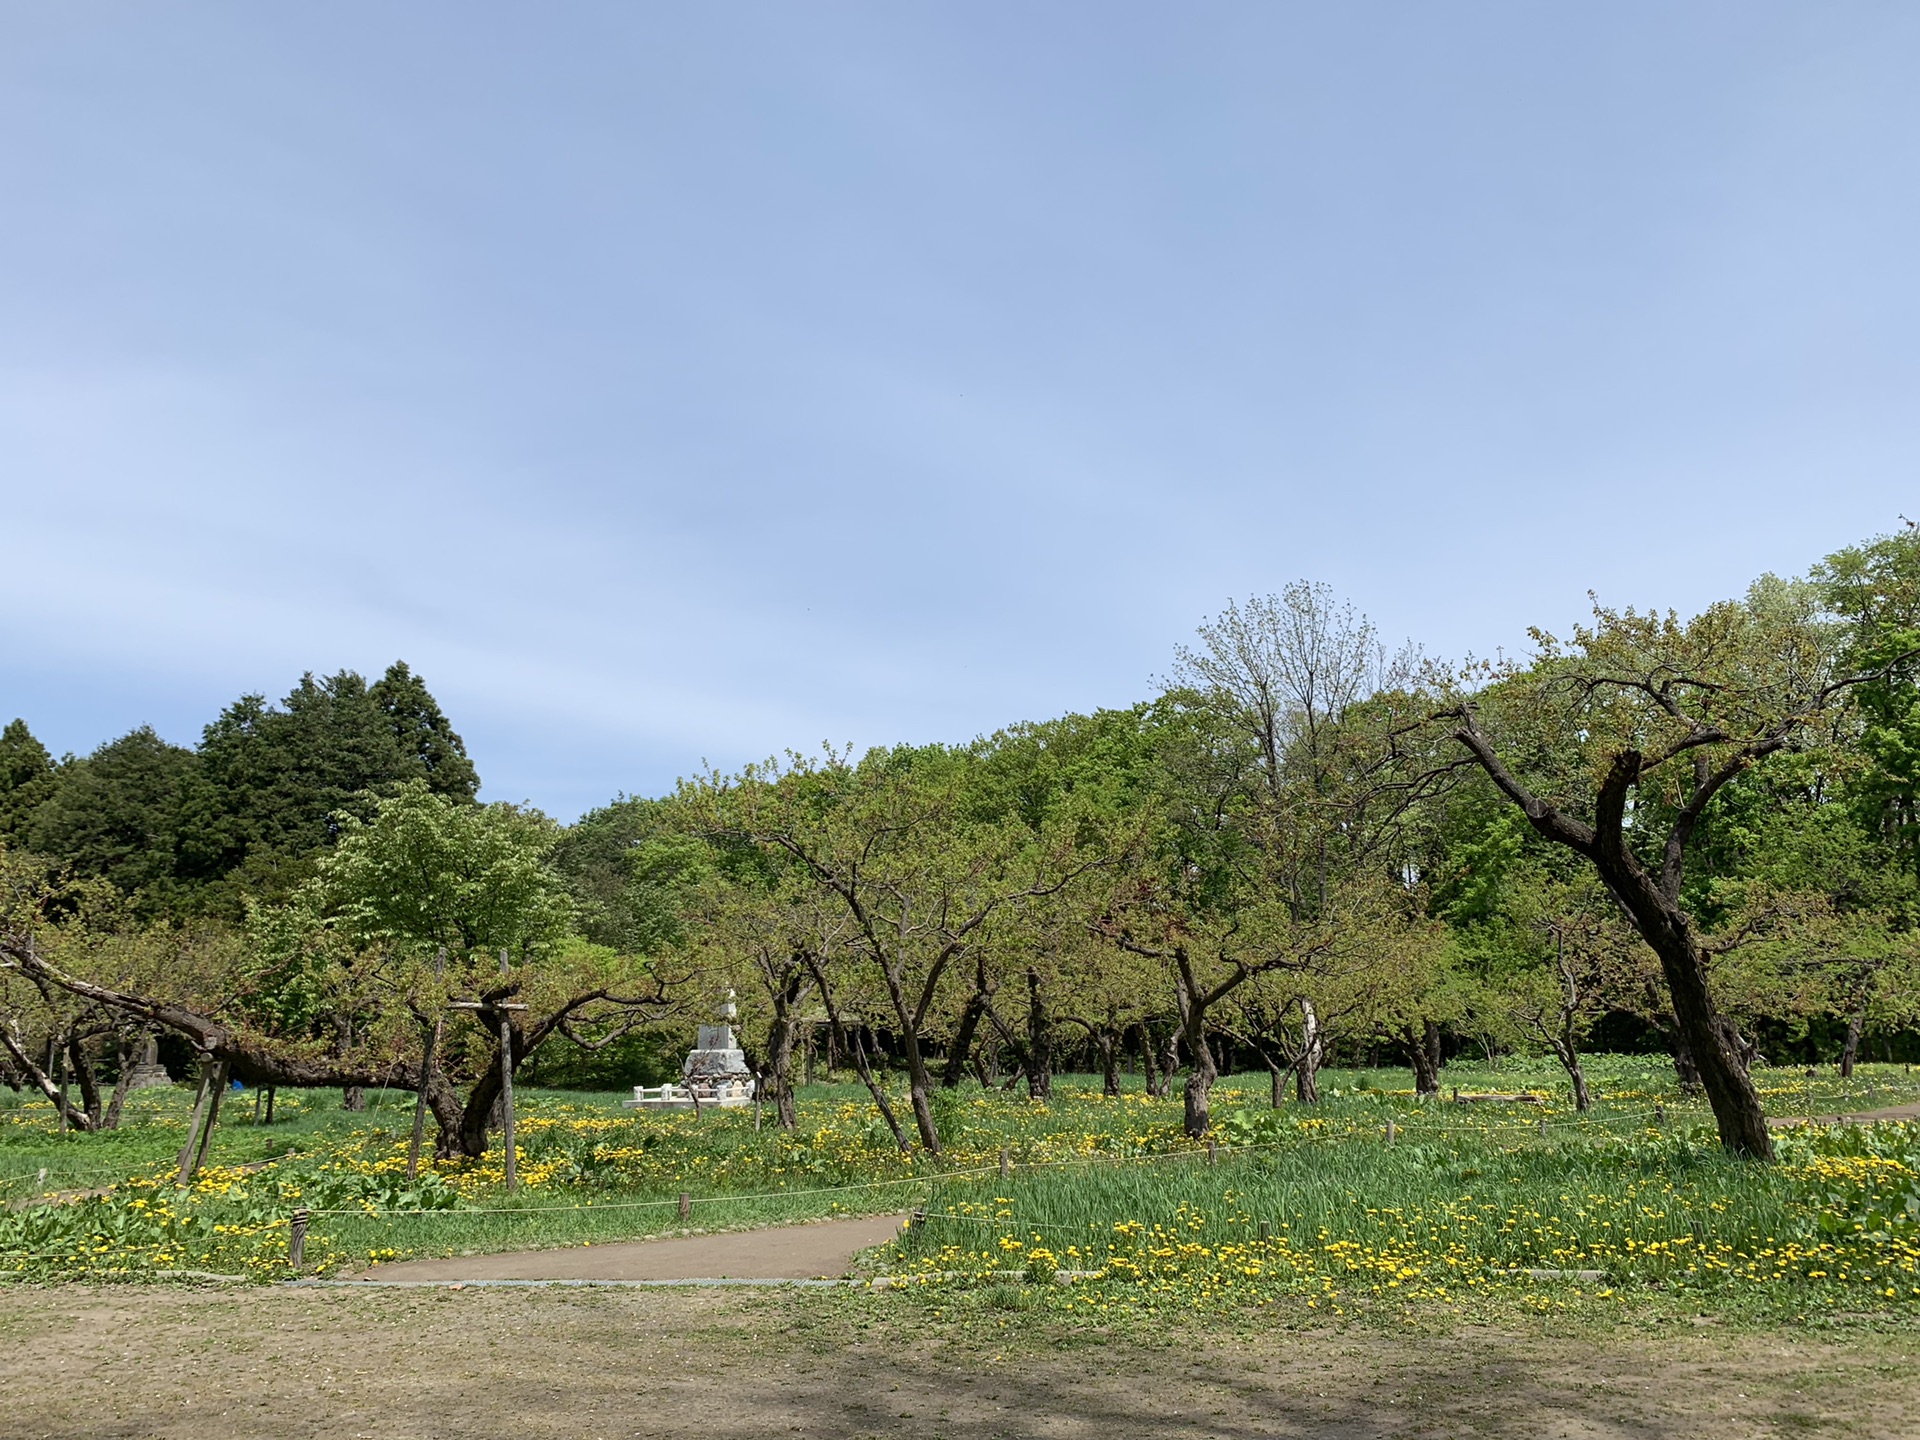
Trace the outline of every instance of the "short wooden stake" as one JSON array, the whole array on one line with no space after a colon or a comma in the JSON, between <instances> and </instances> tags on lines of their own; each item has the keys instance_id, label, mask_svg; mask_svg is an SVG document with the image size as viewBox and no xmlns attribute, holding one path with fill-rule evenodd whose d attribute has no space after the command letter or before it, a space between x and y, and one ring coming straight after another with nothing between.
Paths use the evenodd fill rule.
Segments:
<instances>
[{"instance_id":1,"label":"short wooden stake","mask_svg":"<svg viewBox=\"0 0 1920 1440\"><path fill-rule=\"evenodd\" d=\"M1546 1134L1546 1120L1542 1117L1536 1121L1536 1127L1537 1133L1540 1137L1544 1138Z\"/></svg>"},{"instance_id":2,"label":"short wooden stake","mask_svg":"<svg viewBox=\"0 0 1920 1440\"><path fill-rule=\"evenodd\" d=\"M1263 1220L1258 1223L1258 1237L1261 1242L1268 1242L1271 1237L1271 1227L1270 1222Z\"/></svg>"},{"instance_id":3,"label":"short wooden stake","mask_svg":"<svg viewBox=\"0 0 1920 1440\"><path fill-rule=\"evenodd\" d=\"M299 1207L293 1211L290 1220L288 1250L290 1267L297 1271L302 1270L304 1263L304 1248L310 1215L308 1207Z\"/></svg>"},{"instance_id":4,"label":"short wooden stake","mask_svg":"<svg viewBox=\"0 0 1920 1440\"><path fill-rule=\"evenodd\" d=\"M38 1171L35 1186L34 1195L36 1199L44 1192L46 1179L48 1171L46 1167L41 1167Z\"/></svg>"},{"instance_id":5,"label":"short wooden stake","mask_svg":"<svg viewBox=\"0 0 1920 1440\"><path fill-rule=\"evenodd\" d=\"M1210 1136L1207 1143L1207 1149L1208 1165L1217 1165L1218 1153L1217 1142Z\"/></svg>"},{"instance_id":6,"label":"short wooden stake","mask_svg":"<svg viewBox=\"0 0 1920 1440\"><path fill-rule=\"evenodd\" d=\"M691 1203L691 1195L687 1192L680 1192L678 1196L678 1210L680 1218L684 1220L690 1217Z\"/></svg>"},{"instance_id":7,"label":"short wooden stake","mask_svg":"<svg viewBox=\"0 0 1920 1440\"><path fill-rule=\"evenodd\" d=\"M1396 1144L1397 1132L1395 1121L1389 1118L1386 1124L1386 1143L1390 1148Z\"/></svg>"},{"instance_id":8,"label":"short wooden stake","mask_svg":"<svg viewBox=\"0 0 1920 1440\"><path fill-rule=\"evenodd\" d=\"M1655 1120L1656 1124L1663 1124L1665 1120L1665 1110L1663 1102L1657 1102L1655 1110Z\"/></svg>"},{"instance_id":9,"label":"short wooden stake","mask_svg":"<svg viewBox=\"0 0 1920 1440\"><path fill-rule=\"evenodd\" d=\"M999 1159L999 1175L1004 1179L1010 1175L1010 1156L1009 1147L1003 1144L1000 1148Z\"/></svg>"}]
</instances>

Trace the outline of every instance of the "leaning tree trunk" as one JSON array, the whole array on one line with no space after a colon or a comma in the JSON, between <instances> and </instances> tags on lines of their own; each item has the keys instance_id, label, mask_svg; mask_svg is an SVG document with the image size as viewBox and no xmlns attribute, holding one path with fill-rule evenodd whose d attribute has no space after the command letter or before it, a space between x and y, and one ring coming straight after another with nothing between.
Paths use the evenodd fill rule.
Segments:
<instances>
[{"instance_id":1,"label":"leaning tree trunk","mask_svg":"<svg viewBox=\"0 0 1920 1440\"><path fill-rule=\"evenodd\" d=\"M1262 1058L1270 1073L1270 1104L1273 1109L1281 1109L1284 1103L1284 1089L1287 1069L1279 1065L1263 1052Z\"/></svg>"},{"instance_id":2,"label":"leaning tree trunk","mask_svg":"<svg viewBox=\"0 0 1920 1440\"><path fill-rule=\"evenodd\" d=\"M956 1088L964 1078L969 1064L974 1064L977 1073L982 1069L974 1053L979 1027L989 1008L994 987L989 979L984 958L976 956L976 970L974 987L965 1007L951 1044L940 1082L943 1088ZM983 1088L992 1088L982 1079Z\"/></svg>"},{"instance_id":3,"label":"leaning tree trunk","mask_svg":"<svg viewBox=\"0 0 1920 1440\"><path fill-rule=\"evenodd\" d=\"M1711 1106L1722 1146L1732 1153L1762 1159L1772 1158L1773 1148L1763 1107L1743 1058L1741 1038L1733 1021L1717 1012L1708 981L1706 959L1679 904L1662 893L1622 846L1601 846L1595 864L1634 919L1641 934L1660 961L1672 1003L1677 1033L1694 1065Z\"/></svg>"}]
</instances>

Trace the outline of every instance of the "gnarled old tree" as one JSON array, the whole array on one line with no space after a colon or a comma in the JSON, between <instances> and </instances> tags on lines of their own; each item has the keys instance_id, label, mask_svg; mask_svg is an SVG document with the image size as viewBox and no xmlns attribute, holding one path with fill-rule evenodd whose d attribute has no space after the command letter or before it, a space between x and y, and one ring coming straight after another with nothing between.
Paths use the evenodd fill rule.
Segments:
<instances>
[{"instance_id":1,"label":"gnarled old tree","mask_svg":"<svg viewBox=\"0 0 1920 1440\"><path fill-rule=\"evenodd\" d=\"M817 761L796 759L784 770L754 767L738 777L713 776L684 788L683 800L713 836L751 842L781 856L840 912L842 932L808 961L831 1022L854 1041L853 1058L881 1110L905 1146L905 1137L847 1019L892 1032L904 1059L915 1126L923 1149L937 1155L942 1147L929 1098L935 1085L926 1043L944 1008L955 967L965 967L999 920L1036 899L1057 893L1099 862L1100 854L1080 847L1071 824L1050 825L1037 832L991 803L974 785L973 758L967 751L933 747L872 752L857 763L830 751Z\"/></svg>"},{"instance_id":2,"label":"gnarled old tree","mask_svg":"<svg viewBox=\"0 0 1920 1440\"><path fill-rule=\"evenodd\" d=\"M1717 604L1693 619L1596 608L1593 625L1579 627L1568 645L1536 630L1536 655L1528 668L1509 667L1486 689L1438 712L1452 735L1539 835L1587 860L1658 958L1682 1042L1710 1101L1722 1143L1732 1153L1759 1158L1773 1155L1763 1108L1750 1077L1744 1037L1716 1003L1709 971L1710 952L1694 916L1698 892L1689 888L1688 858L1712 821L1714 801L1732 781L1774 756L1803 747L1845 722L1849 692L1871 676L1838 667L1842 632L1821 613L1813 588L1766 578L1742 601Z\"/></svg>"},{"instance_id":3,"label":"gnarled old tree","mask_svg":"<svg viewBox=\"0 0 1920 1440\"><path fill-rule=\"evenodd\" d=\"M342 838L291 905L255 913L243 953L221 971L127 977L103 963L69 963L73 947L50 944L58 926L9 924L0 935L0 953L27 979L89 1005L178 1033L228 1078L262 1085L368 1087L424 1092L439 1129L436 1151L442 1158L484 1155L503 1081L499 1038L504 1021L514 1070L555 1039L595 1048L666 1011L669 985L659 966L574 939L563 881L545 863L555 827L538 815L449 799L416 782L383 800L369 823L342 816ZM362 1020L349 1044L342 1044L335 1017L348 1007ZM430 1051L423 1039L438 1019L448 1042ZM464 995L475 1008L453 1012L449 1002ZM496 968L502 951L514 961L505 977Z\"/></svg>"}]
</instances>

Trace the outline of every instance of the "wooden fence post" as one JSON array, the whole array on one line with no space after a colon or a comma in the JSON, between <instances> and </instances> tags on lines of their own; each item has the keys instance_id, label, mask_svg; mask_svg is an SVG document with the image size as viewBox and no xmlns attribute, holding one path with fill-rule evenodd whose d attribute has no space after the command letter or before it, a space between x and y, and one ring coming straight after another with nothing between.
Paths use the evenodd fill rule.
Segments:
<instances>
[{"instance_id":1,"label":"wooden fence post","mask_svg":"<svg viewBox=\"0 0 1920 1440\"><path fill-rule=\"evenodd\" d=\"M1390 1117L1386 1124L1386 1143L1390 1148L1396 1144L1397 1131L1395 1121Z\"/></svg>"},{"instance_id":2,"label":"wooden fence post","mask_svg":"<svg viewBox=\"0 0 1920 1440\"><path fill-rule=\"evenodd\" d=\"M690 1217L691 1199L689 1192L680 1192L678 1196L678 1210L680 1218L684 1220Z\"/></svg>"},{"instance_id":3,"label":"wooden fence post","mask_svg":"<svg viewBox=\"0 0 1920 1440\"><path fill-rule=\"evenodd\" d=\"M304 1260L304 1248L310 1215L309 1209L305 1206L294 1209L290 1220L288 1250L290 1267L297 1272L303 1268Z\"/></svg>"},{"instance_id":4,"label":"wooden fence post","mask_svg":"<svg viewBox=\"0 0 1920 1440\"><path fill-rule=\"evenodd\" d=\"M1001 1178L1007 1178L1010 1174L1010 1156L1009 1147L1004 1144L1000 1147L999 1160L999 1173Z\"/></svg>"}]
</instances>

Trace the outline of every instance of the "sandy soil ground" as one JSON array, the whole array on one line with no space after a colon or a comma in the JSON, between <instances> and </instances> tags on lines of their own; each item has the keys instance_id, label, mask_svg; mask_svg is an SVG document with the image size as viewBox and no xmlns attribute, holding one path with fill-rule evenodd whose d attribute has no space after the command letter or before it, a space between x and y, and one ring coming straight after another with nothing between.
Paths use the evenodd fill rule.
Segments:
<instances>
[{"instance_id":1,"label":"sandy soil ground","mask_svg":"<svg viewBox=\"0 0 1920 1440\"><path fill-rule=\"evenodd\" d=\"M1839 1435L1865 1440L1920 1435L1920 1337L1859 1334L1829 1342L1802 1335L1725 1335L1713 1327L1576 1339L1466 1329L1444 1336L1397 1337L1359 1328L1216 1338L1199 1349L1037 1329L1023 1311L987 1340L920 1335L905 1303L826 1303L821 1292L638 1290L71 1290L0 1290L0 1415L8 1440L304 1440L308 1437L591 1439L626 1437L1078 1437L1333 1437L1489 1436L1531 1440Z\"/></svg>"},{"instance_id":2,"label":"sandy soil ground","mask_svg":"<svg viewBox=\"0 0 1920 1440\"><path fill-rule=\"evenodd\" d=\"M400 1262L372 1267L344 1278L363 1281L572 1280L676 1280L694 1278L802 1279L841 1276L860 1251L884 1243L898 1233L902 1218L881 1215L723 1234L667 1238L601 1245Z\"/></svg>"}]
</instances>

